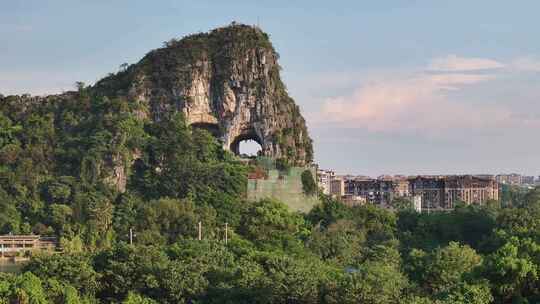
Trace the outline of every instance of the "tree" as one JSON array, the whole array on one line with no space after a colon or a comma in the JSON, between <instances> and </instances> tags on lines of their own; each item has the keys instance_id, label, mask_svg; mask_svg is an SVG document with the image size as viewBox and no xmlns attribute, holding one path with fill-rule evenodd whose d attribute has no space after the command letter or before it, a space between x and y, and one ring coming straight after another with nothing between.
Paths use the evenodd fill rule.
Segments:
<instances>
[{"instance_id":1,"label":"tree","mask_svg":"<svg viewBox=\"0 0 540 304\"><path fill-rule=\"evenodd\" d=\"M131 292L129 292L127 297L126 298L122 303L123 304L156 304L159 303L150 298Z\"/></svg>"},{"instance_id":2,"label":"tree","mask_svg":"<svg viewBox=\"0 0 540 304\"><path fill-rule=\"evenodd\" d=\"M326 285L333 274L329 268L316 259L302 258L294 258L278 254L266 256L263 262L266 277L265 281L271 292L270 303L317 303L322 296L323 289L322 286Z\"/></svg>"},{"instance_id":3,"label":"tree","mask_svg":"<svg viewBox=\"0 0 540 304\"><path fill-rule=\"evenodd\" d=\"M161 303L193 303L195 299L200 298L208 288L208 281L198 266L190 263L185 263L178 261L171 261L164 270L159 273L159 293L154 294L154 298L159 299Z\"/></svg>"},{"instance_id":4,"label":"tree","mask_svg":"<svg viewBox=\"0 0 540 304\"><path fill-rule=\"evenodd\" d=\"M336 263L344 267L349 266L354 264L355 260L361 252L362 247L365 243L366 237L363 231L357 230L353 222L349 220L338 220L338 221L329 225L326 229L316 228L312 232L307 242L308 247L324 260Z\"/></svg>"},{"instance_id":5,"label":"tree","mask_svg":"<svg viewBox=\"0 0 540 304\"><path fill-rule=\"evenodd\" d=\"M412 201L405 197L396 197L398 198L394 198L391 203L392 207L396 209L401 211L406 210L414 210L414 205Z\"/></svg>"},{"instance_id":6,"label":"tree","mask_svg":"<svg viewBox=\"0 0 540 304\"><path fill-rule=\"evenodd\" d=\"M139 235L138 240L144 243L152 244L160 244L159 239L149 239L145 236L161 235L165 242L172 243L181 239L190 238L196 238L198 235L198 222L201 222L204 228L204 234L205 238L211 238L215 237L215 210L205 207L197 207L192 201L167 198L151 201L142 207L138 215L137 226L137 231L141 232Z\"/></svg>"},{"instance_id":7,"label":"tree","mask_svg":"<svg viewBox=\"0 0 540 304\"><path fill-rule=\"evenodd\" d=\"M312 225L319 225L325 227L341 219L352 219L352 208L351 208L340 202L331 198L332 197L321 195L321 203L313 207L311 211L306 215L307 220L311 222Z\"/></svg>"},{"instance_id":8,"label":"tree","mask_svg":"<svg viewBox=\"0 0 540 304\"><path fill-rule=\"evenodd\" d=\"M138 246L137 247L121 244L111 249L103 251L94 257L94 266L96 271L101 274L100 281L101 286L98 298L109 301L123 301L128 295L130 291L136 293L146 296L159 298L160 294L160 280L169 264L169 260L165 253L160 251L158 247Z\"/></svg>"},{"instance_id":9,"label":"tree","mask_svg":"<svg viewBox=\"0 0 540 304\"><path fill-rule=\"evenodd\" d=\"M368 241L372 243L388 241L395 238L397 219L395 213L370 204L367 205L351 207L352 219L356 224L358 229L365 230Z\"/></svg>"},{"instance_id":10,"label":"tree","mask_svg":"<svg viewBox=\"0 0 540 304\"><path fill-rule=\"evenodd\" d=\"M45 304L49 303L48 301L40 279L30 272L26 272L17 276L7 277L7 280L0 283L0 300L4 303L17 303L40 304Z\"/></svg>"},{"instance_id":11,"label":"tree","mask_svg":"<svg viewBox=\"0 0 540 304\"><path fill-rule=\"evenodd\" d=\"M510 239L500 248L495 252L487 257L483 269L483 275L488 278L492 285L495 293L498 297L504 300L516 299L533 295L538 295L535 287L536 283L539 278L539 269L540 245L528 238L522 239L515 237L510 237Z\"/></svg>"},{"instance_id":12,"label":"tree","mask_svg":"<svg viewBox=\"0 0 540 304\"><path fill-rule=\"evenodd\" d=\"M280 246L292 245L296 242L295 237L307 232L303 218L299 214L294 214L289 212L286 205L278 201L267 199L251 203L242 218L240 227L238 228L238 232L249 240L261 245Z\"/></svg>"},{"instance_id":13,"label":"tree","mask_svg":"<svg viewBox=\"0 0 540 304\"><path fill-rule=\"evenodd\" d=\"M316 184L313 176L310 170L304 170L301 175L301 178L303 190L306 195L313 195L317 194L317 184Z\"/></svg>"},{"instance_id":14,"label":"tree","mask_svg":"<svg viewBox=\"0 0 540 304\"><path fill-rule=\"evenodd\" d=\"M6 116L0 112L0 149L9 144L18 144L17 137L23 129L21 125L16 124L14 125L10 118Z\"/></svg>"},{"instance_id":15,"label":"tree","mask_svg":"<svg viewBox=\"0 0 540 304\"><path fill-rule=\"evenodd\" d=\"M129 192L123 194L118 197L116 201L115 206L113 213L113 228L117 235L117 241L127 241L129 236L130 230L137 226L137 219L138 213L142 208L143 203L141 199L133 193Z\"/></svg>"},{"instance_id":16,"label":"tree","mask_svg":"<svg viewBox=\"0 0 540 304\"><path fill-rule=\"evenodd\" d=\"M439 295L438 298L442 304L460 304L464 303L475 304L486 304L493 303L494 299L489 288L487 281L483 281L475 284L469 284L465 282L461 282L453 287L449 290Z\"/></svg>"},{"instance_id":17,"label":"tree","mask_svg":"<svg viewBox=\"0 0 540 304\"><path fill-rule=\"evenodd\" d=\"M120 65L119 68L121 72L122 72L126 71L129 66L129 64L128 63L124 63Z\"/></svg>"},{"instance_id":18,"label":"tree","mask_svg":"<svg viewBox=\"0 0 540 304\"><path fill-rule=\"evenodd\" d=\"M501 201L504 206L518 206L523 205L524 201L524 197L526 193L525 189L519 186L515 186L503 184L501 186Z\"/></svg>"},{"instance_id":19,"label":"tree","mask_svg":"<svg viewBox=\"0 0 540 304\"><path fill-rule=\"evenodd\" d=\"M86 236L88 244L96 246L106 246L110 245L111 239L110 233L112 232L112 220L114 207L107 197L103 195L90 193L91 194L84 197L87 229L87 234Z\"/></svg>"},{"instance_id":20,"label":"tree","mask_svg":"<svg viewBox=\"0 0 540 304\"><path fill-rule=\"evenodd\" d=\"M70 225L72 221L73 211L71 207L66 205L60 204L53 204L49 206L49 223L53 226L55 230L58 234L62 235L67 232L69 234L71 231L71 225Z\"/></svg>"},{"instance_id":21,"label":"tree","mask_svg":"<svg viewBox=\"0 0 540 304\"><path fill-rule=\"evenodd\" d=\"M75 82L75 88L80 92L84 90L86 86L84 82L80 81L76 81L78 82Z\"/></svg>"},{"instance_id":22,"label":"tree","mask_svg":"<svg viewBox=\"0 0 540 304\"><path fill-rule=\"evenodd\" d=\"M221 150L215 139L206 132L197 130L193 132L187 125L182 115L172 115L153 125L149 129L150 136L145 146L145 157L138 161L135 167L135 173L131 182L131 187L136 189L146 198L157 198L165 196L173 198L184 198L191 197L198 201L202 201L208 198L208 193L216 193L226 196L238 196L246 190L246 166L227 158L227 153Z\"/></svg>"},{"instance_id":23,"label":"tree","mask_svg":"<svg viewBox=\"0 0 540 304\"><path fill-rule=\"evenodd\" d=\"M421 261L416 263L417 267L411 270L420 274L419 283L428 293L433 294L443 293L447 292L465 280L481 263L481 258L473 249L466 245L461 245L455 242L451 242L447 247L436 249L433 253L426 255L419 255Z\"/></svg>"},{"instance_id":24,"label":"tree","mask_svg":"<svg viewBox=\"0 0 540 304\"><path fill-rule=\"evenodd\" d=\"M14 204L8 197L6 193L0 188L0 210L3 210L0 213L0 234L18 233L21 222L20 214Z\"/></svg>"},{"instance_id":25,"label":"tree","mask_svg":"<svg viewBox=\"0 0 540 304\"><path fill-rule=\"evenodd\" d=\"M72 194L72 190L70 185L65 183L64 181L53 181L44 186L44 190L46 198L49 203L55 203L64 204L69 203Z\"/></svg>"},{"instance_id":26,"label":"tree","mask_svg":"<svg viewBox=\"0 0 540 304\"><path fill-rule=\"evenodd\" d=\"M402 291L407 285L407 280L405 276L392 266L377 262L367 262L351 273L344 275L338 283L338 303L355 303L376 304L399 303Z\"/></svg>"},{"instance_id":27,"label":"tree","mask_svg":"<svg viewBox=\"0 0 540 304\"><path fill-rule=\"evenodd\" d=\"M420 213L404 210L398 212L397 230L400 238L405 247L418 248L425 250L430 251L439 247L443 247L452 241L466 244L479 251L483 250L487 238L496 226L496 218L499 212L482 206L470 205L457 208L450 212L438 213Z\"/></svg>"},{"instance_id":28,"label":"tree","mask_svg":"<svg viewBox=\"0 0 540 304\"><path fill-rule=\"evenodd\" d=\"M84 295L93 296L100 289L100 275L96 272L92 266L92 261L90 256L83 254L65 254L63 255L35 255L29 263L24 266L23 270L31 273L43 279L55 279L63 284L72 286Z\"/></svg>"}]
</instances>

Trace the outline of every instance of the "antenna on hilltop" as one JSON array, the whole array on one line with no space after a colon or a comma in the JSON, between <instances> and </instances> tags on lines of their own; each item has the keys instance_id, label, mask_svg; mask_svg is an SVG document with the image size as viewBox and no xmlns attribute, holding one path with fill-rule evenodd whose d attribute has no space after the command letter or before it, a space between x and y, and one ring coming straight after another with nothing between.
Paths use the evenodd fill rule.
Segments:
<instances>
[{"instance_id":1,"label":"antenna on hilltop","mask_svg":"<svg viewBox=\"0 0 540 304\"><path fill-rule=\"evenodd\" d=\"M259 20L259 16L257 16L257 27L260 28Z\"/></svg>"}]
</instances>

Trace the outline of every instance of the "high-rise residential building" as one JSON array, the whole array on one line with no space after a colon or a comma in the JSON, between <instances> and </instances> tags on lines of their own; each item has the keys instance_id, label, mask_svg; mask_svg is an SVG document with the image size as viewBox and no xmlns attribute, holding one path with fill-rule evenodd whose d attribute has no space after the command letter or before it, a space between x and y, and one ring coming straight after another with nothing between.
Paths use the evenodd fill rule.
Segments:
<instances>
[{"instance_id":1,"label":"high-rise residential building","mask_svg":"<svg viewBox=\"0 0 540 304\"><path fill-rule=\"evenodd\" d=\"M357 178L345 180L344 184L345 188L345 194L350 195L364 197L367 203L378 204L380 203L380 185L377 179L367 178L360 177L362 178Z\"/></svg>"},{"instance_id":2,"label":"high-rise residential building","mask_svg":"<svg viewBox=\"0 0 540 304\"><path fill-rule=\"evenodd\" d=\"M409 179L410 187L410 192L414 196L421 197L422 208L427 210L432 209L438 206L442 205L445 200L444 197L444 181L442 177L430 176L417 176Z\"/></svg>"},{"instance_id":3,"label":"high-rise residential building","mask_svg":"<svg viewBox=\"0 0 540 304\"><path fill-rule=\"evenodd\" d=\"M482 204L490 200L499 200L499 187L497 182L489 179L483 179L468 175L463 176L453 176L445 178L445 194L446 206L452 208L455 201L462 201L468 204Z\"/></svg>"},{"instance_id":4,"label":"high-rise residential building","mask_svg":"<svg viewBox=\"0 0 540 304\"><path fill-rule=\"evenodd\" d=\"M457 201L462 201L468 204L483 204L489 200L499 200L499 187L497 182L491 179L485 179L469 175L461 176L429 177L419 176L410 180L411 189L410 191L412 195L420 195L422 198L422 208L439 209L452 209Z\"/></svg>"},{"instance_id":5,"label":"high-rise residential building","mask_svg":"<svg viewBox=\"0 0 540 304\"><path fill-rule=\"evenodd\" d=\"M393 181L393 185L394 191L396 195L401 197L405 197L410 195L409 188L409 183L408 179L403 177L398 177L400 178L395 178Z\"/></svg>"},{"instance_id":6,"label":"high-rise residential building","mask_svg":"<svg viewBox=\"0 0 540 304\"><path fill-rule=\"evenodd\" d=\"M522 176L521 180L521 184L526 185L534 185L535 183L535 177L533 176Z\"/></svg>"},{"instance_id":7,"label":"high-rise residential building","mask_svg":"<svg viewBox=\"0 0 540 304\"><path fill-rule=\"evenodd\" d=\"M521 185L522 183L522 176L519 174L514 173L510 174L500 174L496 176L496 181L501 184L512 185Z\"/></svg>"},{"instance_id":8,"label":"high-rise residential building","mask_svg":"<svg viewBox=\"0 0 540 304\"><path fill-rule=\"evenodd\" d=\"M407 179L401 178L396 178L389 176L381 176L376 179L362 177L360 178L349 179L345 180L345 193L348 195L360 196L365 198L367 202L375 204L386 205L390 205L394 198L408 196L409 194L409 183Z\"/></svg>"},{"instance_id":9,"label":"high-rise residential building","mask_svg":"<svg viewBox=\"0 0 540 304\"><path fill-rule=\"evenodd\" d=\"M335 176L335 172L330 170L323 170L319 169L318 171L317 169L317 175L318 185L324 194L329 195L330 193L331 182Z\"/></svg>"},{"instance_id":10,"label":"high-rise residential building","mask_svg":"<svg viewBox=\"0 0 540 304\"><path fill-rule=\"evenodd\" d=\"M366 202L389 207L394 199L400 197L405 197L415 202L416 206L420 201L422 206L418 208L425 210L444 209L452 209L457 201L462 201L468 204L482 204L492 199L498 201L499 195L498 183L492 178L484 178L469 175L455 176L418 176L405 179L385 176L377 179L363 178L348 179L344 181L345 194L349 196L356 196L365 198Z\"/></svg>"}]
</instances>

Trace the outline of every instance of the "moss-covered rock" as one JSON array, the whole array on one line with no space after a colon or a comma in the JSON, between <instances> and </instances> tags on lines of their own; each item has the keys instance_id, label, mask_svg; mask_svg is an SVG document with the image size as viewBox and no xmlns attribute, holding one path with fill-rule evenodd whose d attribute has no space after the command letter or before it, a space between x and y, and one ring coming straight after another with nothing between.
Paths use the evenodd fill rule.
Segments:
<instances>
[{"instance_id":1,"label":"moss-covered rock","mask_svg":"<svg viewBox=\"0 0 540 304\"><path fill-rule=\"evenodd\" d=\"M178 40L174 39L166 43L164 47L150 52L139 62L128 67L123 71L99 81L91 90L111 97L117 95L126 96L130 100L141 101L145 106L144 115L154 120L178 111L183 112L188 122L193 125L212 128L221 139L225 148L237 153L239 141L253 139L261 145L263 155L278 158L286 158L291 165L304 165L311 162L313 157L312 143L299 108L288 94L280 76L277 53L270 42L268 35L256 27L235 24L207 32L191 35Z\"/></svg>"},{"instance_id":2,"label":"moss-covered rock","mask_svg":"<svg viewBox=\"0 0 540 304\"><path fill-rule=\"evenodd\" d=\"M42 124L51 125L74 138L68 147L54 148L56 143L49 143L44 151L50 158L57 157L59 162L41 162L47 172L59 167L64 174L78 176L89 181L104 181L121 191L125 190L130 168L135 159L140 157L141 139L144 126L181 112L190 126L205 128L220 139L225 149L238 153L239 141L251 139L256 141L262 146L262 155L281 160L289 166L302 166L312 161L312 143L299 108L288 94L279 74L278 55L272 46L267 35L258 28L244 25L232 25L170 41L161 48L151 51L136 64L121 66L121 71L109 75L90 87L77 83L78 91L46 96L0 96L0 112L7 113L12 121L31 121L34 114L44 115L48 117ZM13 160L18 151L9 147L0 152L0 157L6 163ZM74 152L80 149L88 151L84 156Z\"/></svg>"}]
</instances>

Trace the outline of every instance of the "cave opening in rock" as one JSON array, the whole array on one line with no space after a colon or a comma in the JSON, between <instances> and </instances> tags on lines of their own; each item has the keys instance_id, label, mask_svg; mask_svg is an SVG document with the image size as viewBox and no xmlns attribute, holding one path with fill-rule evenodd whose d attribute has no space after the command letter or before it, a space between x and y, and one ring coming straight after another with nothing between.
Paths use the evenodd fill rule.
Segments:
<instances>
[{"instance_id":1,"label":"cave opening in rock","mask_svg":"<svg viewBox=\"0 0 540 304\"><path fill-rule=\"evenodd\" d=\"M258 155L262 149L261 145L254 140L247 139L249 140L244 140L239 142L239 156L244 157L254 157Z\"/></svg>"},{"instance_id":2,"label":"cave opening in rock","mask_svg":"<svg viewBox=\"0 0 540 304\"><path fill-rule=\"evenodd\" d=\"M259 155L262 150L262 146L261 141L256 134L252 133L247 133L249 134L244 134L237 137L232 143L230 148L232 152L238 156L250 158Z\"/></svg>"}]
</instances>

